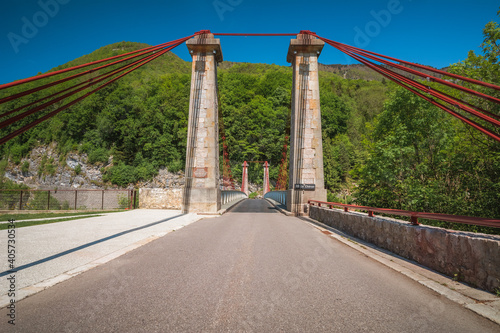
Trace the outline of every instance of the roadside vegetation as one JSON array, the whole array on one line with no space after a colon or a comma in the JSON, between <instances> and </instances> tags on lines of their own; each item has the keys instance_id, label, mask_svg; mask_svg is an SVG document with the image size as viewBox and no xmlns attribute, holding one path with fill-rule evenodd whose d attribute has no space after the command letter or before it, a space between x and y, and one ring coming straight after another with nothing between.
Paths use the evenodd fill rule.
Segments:
<instances>
[{"instance_id":1,"label":"roadside vegetation","mask_svg":"<svg viewBox=\"0 0 500 333\"><path fill-rule=\"evenodd\" d=\"M42 220L34 221L16 222L15 224L16 228L20 228L25 227L39 225L55 223L68 221L82 219L93 217L101 216L103 215L92 215L90 216L85 216L69 218L65 218L52 220ZM0 230L4 230L8 228L9 223L0 223Z\"/></svg>"}]
</instances>

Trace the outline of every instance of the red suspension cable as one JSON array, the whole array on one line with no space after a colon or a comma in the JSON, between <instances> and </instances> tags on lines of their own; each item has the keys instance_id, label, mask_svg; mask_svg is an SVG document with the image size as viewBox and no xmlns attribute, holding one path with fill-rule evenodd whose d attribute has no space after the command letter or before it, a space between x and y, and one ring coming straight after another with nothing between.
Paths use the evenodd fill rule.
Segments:
<instances>
[{"instance_id":1,"label":"red suspension cable","mask_svg":"<svg viewBox=\"0 0 500 333\"><path fill-rule=\"evenodd\" d=\"M410 84L419 89L426 92L439 99L453 106L457 106L465 111L478 117L496 126L500 126L500 121L499 121L481 113L463 104L458 102L456 103L451 99L447 97L433 89L425 86L421 84L416 81L409 79L394 72L390 71L392 74L396 74L400 80L408 79ZM353 57L353 53L341 47L333 46L344 52ZM378 61L376 56L374 60ZM401 69L399 66L395 68ZM367 57L371 59L373 57ZM358 58L355 59L359 60ZM387 64L390 65L390 63Z\"/></svg>"},{"instance_id":2,"label":"red suspension cable","mask_svg":"<svg viewBox=\"0 0 500 333\"><path fill-rule=\"evenodd\" d=\"M62 93L73 89L91 81L92 85L100 81L94 81L96 80L107 75L107 74L114 73L127 66L127 64L124 65L109 71L98 76L79 83L70 87L57 92L48 96L43 97L35 101L17 108L7 112L0 115L0 118L2 118L19 111L25 108L32 106L45 100L56 96L62 94ZM135 64L141 61L153 56L154 55L148 55L131 64ZM75 93L79 91L74 91ZM85 86L89 87L90 85Z\"/></svg>"},{"instance_id":3,"label":"red suspension cable","mask_svg":"<svg viewBox=\"0 0 500 333\"><path fill-rule=\"evenodd\" d=\"M326 41L346 47L348 47L360 51L368 53L375 56L382 57L389 60L396 61L402 63L420 68L426 70L439 74L469 82L474 84L479 85L497 90L500 90L500 86L466 77L451 73L426 66L402 60L392 57L387 56L373 52L365 50L345 44L337 42L321 37L314 33L309 33L312 35L326 42Z\"/></svg>"},{"instance_id":4,"label":"red suspension cable","mask_svg":"<svg viewBox=\"0 0 500 333\"><path fill-rule=\"evenodd\" d=\"M0 145L19 135L23 133L42 122L56 115L62 111L91 95L108 85L122 77L139 68L162 55L168 52L172 49L183 43L184 42L179 42L179 43L169 48L159 52L154 55L126 72L114 78L84 95L65 105L60 107L46 115L27 125L15 131L0 139ZM190 36L185 38L191 38Z\"/></svg>"},{"instance_id":5,"label":"red suspension cable","mask_svg":"<svg viewBox=\"0 0 500 333\"><path fill-rule=\"evenodd\" d=\"M155 57L152 55L139 60L138 60L126 66L120 68L107 75L104 77L97 80L93 81L85 86L84 86L45 103L32 109L26 111L18 115L8 119L0 123L0 129L5 127L32 114L47 108L47 107L65 99L100 82L105 80L122 71L150 58ZM173 48L173 47L166 49L169 50Z\"/></svg>"},{"instance_id":6,"label":"red suspension cable","mask_svg":"<svg viewBox=\"0 0 500 333\"><path fill-rule=\"evenodd\" d=\"M373 63L353 54L349 51L345 50L347 54L371 68L378 72L389 79L394 82L415 94L436 106L447 112L471 126L475 128L483 133L500 142L500 136L484 127L452 110L430 98L426 96L414 89L406 85L402 82L404 78L405 83L411 84L409 82L414 80L412 80L404 77ZM400 77L401 81L397 79Z\"/></svg>"},{"instance_id":7,"label":"red suspension cable","mask_svg":"<svg viewBox=\"0 0 500 333\"><path fill-rule=\"evenodd\" d=\"M119 58L129 55L149 50L153 50L162 48L170 45L174 45L177 42L193 37L194 35L184 38L178 39L174 41L168 42L138 50L100 60L60 70L24 79L1 85L0 86L0 90L6 89L6 88L15 86L29 82L35 81L43 78L52 76L82 68L97 64Z\"/></svg>"},{"instance_id":8,"label":"red suspension cable","mask_svg":"<svg viewBox=\"0 0 500 333\"><path fill-rule=\"evenodd\" d=\"M22 92L0 99L0 104L22 97L33 93L56 85L76 78L96 71L105 68L136 58L148 53L155 52L162 48L155 48L155 49L139 53L139 54L107 64L73 75L69 77L58 80L26 91ZM183 41L181 38L181 42L190 38L191 37L186 37Z\"/></svg>"},{"instance_id":9,"label":"red suspension cable","mask_svg":"<svg viewBox=\"0 0 500 333\"><path fill-rule=\"evenodd\" d=\"M374 60L399 69L407 72L430 80L431 81L437 82L442 84L468 93L488 100L500 104L500 99L494 97L483 93L478 92L472 89L467 88L451 82L432 76L404 66L390 62L374 56L369 55L367 52L354 52L353 52L363 56L370 59Z\"/></svg>"}]
</instances>

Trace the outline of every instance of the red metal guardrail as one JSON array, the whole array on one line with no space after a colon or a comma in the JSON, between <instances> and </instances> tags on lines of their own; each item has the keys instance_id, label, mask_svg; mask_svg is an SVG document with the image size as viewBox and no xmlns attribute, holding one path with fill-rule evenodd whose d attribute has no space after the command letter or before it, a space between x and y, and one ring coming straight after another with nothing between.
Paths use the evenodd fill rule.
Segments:
<instances>
[{"instance_id":1,"label":"red metal guardrail","mask_svg":"<svg viewBox=\"0 0 500 333\"><path fill-rule=\"evenodd\" d=\"M481 226L500 228L500 219L491 219L476 217L454 215L434 213L416 212L403 210L393 209L379 208L364 206L353 205L331 202L326 202L314 200L309 200L308 204L314 206L316 203L319 208L324 205L331 209L334 207L343 207L345 212L349 211L349 208L356 210L367 211L369 216L373 217L374 212L393 215L407 216L410 217L412 225L419 225L418 218L422 218L426 219L467 224Z\"/></svg>"}]
</instances>

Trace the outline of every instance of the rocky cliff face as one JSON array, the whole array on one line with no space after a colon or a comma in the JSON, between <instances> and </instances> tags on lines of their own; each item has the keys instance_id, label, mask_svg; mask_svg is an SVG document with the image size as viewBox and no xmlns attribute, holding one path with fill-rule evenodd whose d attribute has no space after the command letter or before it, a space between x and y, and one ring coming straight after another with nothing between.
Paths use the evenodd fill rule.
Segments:
<instances>
[{"instance_id":1,"label":"rocky cliff face","mask_svg":"<svg viewBox=\"0 0 500 333\"><path fill-rule=\"evenodd\" d=\"M26 185L32 188L48 189L49 188L78 188L97 189L103 186L101 169L102 165L91 165L86 162L88 158L86 154L69 153L65 156L61 156L57 151L57 144L52 144L48 146L41 146L32 150L27 158L22 159L18 166L10 161L6 169L5 177L17 183Z\"/></svg>"},{"instance_id":2,"label":"rocky cliff face","mask_svg":"<svg viewBox=\"0 0 500 333\"><path fill-rule=\"evenodd\" d=\"M57 143L46 146L40 146L32 150L30 154L27 158L22 159L20 163L15 165L11 160L6 168L5 177L19 184L23 184L36 189L64 189L68 188L97 189L116 188L117 186L103 181L102 175L105 170L113 165L113 159L111 155L107 163L100 163L92 164L88 163L88 156L84 153L71 152L63 156L57 150ZM185 183L184 173L182 171L175 173L170 172L166 169L160 169L158 175L151 180L140 182L136 184L130 184L128 188L182 189ZM261 187L255 184L249 184L249 188L252 193L261 190ZM235 184L238 188L240 184Z\"/></svg>"},{"instance_id":3,"label":"rocky cliff face","mask_svg":"<svg viewBox=\"0 0 500 333\"><path fill-rule=\"evenodd\" d=\"M57 151L57 144L54 143L48 146L41 146L33 149L28 157L21 160L20 164L16 164L10 161L6 168L5 177L17 183L26 185L31 188L44 189L52 189L56 188L60 189L69 188L94 189L116 188L116 185L103 182L102 174L108 168L112 166L113 160L112 155L109 159L107 163L100 163L92 164L88 163L88 156L84 153L71 152L64 156ZM184 184L184 176L182 172L172 173L165 169L160 169L158 174L154 179L136 184L130 184L128 188L181 188Z\"/></svg>"}]
</instances>

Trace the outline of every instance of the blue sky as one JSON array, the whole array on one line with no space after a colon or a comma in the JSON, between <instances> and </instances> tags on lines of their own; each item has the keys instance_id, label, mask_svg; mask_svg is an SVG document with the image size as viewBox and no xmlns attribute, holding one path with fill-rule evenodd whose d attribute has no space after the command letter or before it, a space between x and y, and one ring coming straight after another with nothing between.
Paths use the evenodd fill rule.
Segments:
<instances>
[{"instance_id":1,"label":"blue sky","mask_svg":"<svg viewBox=\"0 0 500 333\"><path fill-rule=\"evenodd\" d=\"M469 50L477 50L482 41L482 30L488 21L498 21L497 13L500 3L496 0L479 0L471 1L453 0L379 0L323 1L204 0L178 1L164 0L145 0L139 1L119 0L2 0L0 15L0 84L32 76L89 53L107 44L122 41L142 42L154 45L190 35L199 30L208 29L213 32L294 33L304 30L311 30L327 38L406 60L438 67L442 67L465 59ZM230 61L265 63L286 65L286 55L290 37L220 37L224 59ZM326 46L319 61L326 64L354 62L330 46ZM184 60L191 60L186 47L182 45L173 51Z\"/></svg>"}]
</instances>

